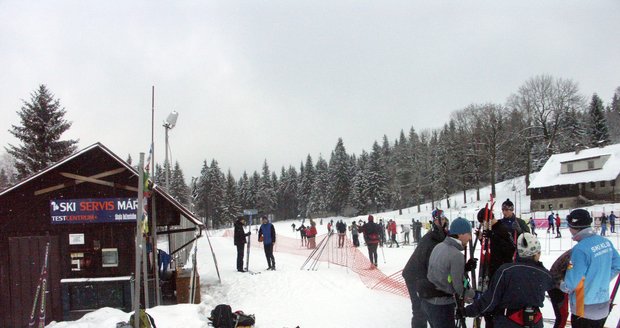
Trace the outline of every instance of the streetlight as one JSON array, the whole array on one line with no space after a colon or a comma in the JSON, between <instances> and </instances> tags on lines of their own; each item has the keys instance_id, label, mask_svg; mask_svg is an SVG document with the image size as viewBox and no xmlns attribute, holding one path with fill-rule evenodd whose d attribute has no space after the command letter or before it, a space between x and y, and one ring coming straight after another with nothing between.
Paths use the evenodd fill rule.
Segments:
<instances>
[{"instance_id":1,"label":"streetlight","mask_svg":"<svg viewBox=\"0 0 620 328\"><path fill-rule=\"evenodd\" d=\"M169 114L167 118L164 122L163 126L165 129L165 160L164 167L165 173L165 180L166 188L167 192L170 192L169 183L169 176L170 166L168 162L168 151L169 147L168 138L168 131L175 127L178 116L178 112L174 111Z\"/></svg>"}]
</instances>

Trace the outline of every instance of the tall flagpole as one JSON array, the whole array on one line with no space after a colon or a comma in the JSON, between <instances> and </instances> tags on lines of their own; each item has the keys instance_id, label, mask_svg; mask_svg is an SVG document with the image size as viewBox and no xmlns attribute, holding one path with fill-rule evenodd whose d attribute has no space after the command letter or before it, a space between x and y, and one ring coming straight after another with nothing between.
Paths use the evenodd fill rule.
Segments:
<instances>
[{"instance_id":1,"label":"tall flagpole","mask_svg":"<svg viewBox=\"0 0 620 328\"><path fill-rule=\"evenodd\" d=\"M152 240L153 259L151 263L153 263L154 274L155 280L154 284L155 288L155 305L161 305L161 296L159 280L159 265L158 256L157 239L158 241L157 232L156 198L155 193L151 194L152 218ZM152 122L151 145L152 152L151 159L151 165L153 174L151 179L154 183L156 171L155 173L154 140L154 86L152 86Z\"/></svg>"}]
</instances>

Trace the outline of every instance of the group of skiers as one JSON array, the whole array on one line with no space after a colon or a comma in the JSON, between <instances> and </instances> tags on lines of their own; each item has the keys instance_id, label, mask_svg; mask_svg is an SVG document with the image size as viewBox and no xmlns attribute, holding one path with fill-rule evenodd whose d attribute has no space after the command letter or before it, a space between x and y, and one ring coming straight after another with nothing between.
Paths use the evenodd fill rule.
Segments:
<instances>
[{"instance_id":1,"label":"group of skiers","mask_svg":"<svg viewBox=\"0 0 620 328\"><path fill-rule=\"evenodd\" d=\"M551 232L552 234L554 231L554 227L555 225L556 234L556 238L561 238L561 234L560 230L561 224L561 219L558 212L554 215L552 211L549 216L547 218L548 222L548 226L547 233Z\"/></svg>"},{"instance_id":2,"label":"group of skiers","mask_svg":"<svg viewBox=\"0 0 620 328\"><path fill-rule=\"evenodd\" d=\"M470 222L462 218L455 218L448 227L448 220L441 210L433 210L431 228L421 239L402 272L410 296L412 307L411 328L426 327L428 322L433 328L463 326L465 317L485 317L486 327L543 327L541 308L545 298L545 292L549 293L556 316L554 327L564 327L568 317L568 304L570 303L572 327L602 327L610 310L609 283L620 271L620 256L610 241L598 235L591 226L592 219L588 211L581 209L574 210L567 216L567 224L576 244L571 251L559 256L549 272L540 261L541 246L536 236L530 233L528 225L514 214L514 205L508 198L502 205L502 219L496 221L492 209L484 208L478 212L479 227L473 236ZM473 257L472 237L481 241L480 272L477 289L470 285L469 275L473 283L478 260ZM471 257L466 262L463 252ZM470 245L469 255L465 248Z\"/></svg>"}]
</instances>

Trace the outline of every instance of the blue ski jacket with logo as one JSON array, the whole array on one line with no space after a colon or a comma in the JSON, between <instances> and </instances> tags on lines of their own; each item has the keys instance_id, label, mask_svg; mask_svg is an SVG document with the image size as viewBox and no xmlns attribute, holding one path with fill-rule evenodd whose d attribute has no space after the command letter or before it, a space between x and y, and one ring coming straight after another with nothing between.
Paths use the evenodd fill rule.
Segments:
<instances>
[{"instance_id":1,"label":"blue ski jacket with logo","mask_svg":"<svg viewBox=\"0 0 620 328\"><path fill-rule=\"evenodd\" d=\"M582 230L572 238L578 242L573 248L570 262L567 269L564 282L561 286L562 290L570 295L571 312L580 317L596 320L606 317L608 313L609 295L609 283L620 271L620 257L613 245L607 238L597 235L593 228L588 228Z\"/></svg>"}]
</instances>

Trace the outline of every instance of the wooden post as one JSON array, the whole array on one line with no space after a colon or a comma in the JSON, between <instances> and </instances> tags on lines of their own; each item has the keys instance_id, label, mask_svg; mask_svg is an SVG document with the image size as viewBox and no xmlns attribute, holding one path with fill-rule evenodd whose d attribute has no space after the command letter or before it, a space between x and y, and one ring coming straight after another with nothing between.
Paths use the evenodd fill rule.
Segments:
<instances>
[{"instance_id":1,"label":"wooden post","mask_svg":"<svg viewBox=\"0 0 620 328\"><path fill-rule=\"evenodd\" d=\"M138 173L139 177L138 190L138 207L136 215L135 251L135 261L134 298L133 306L134 314L134 328L139 328L140 324L139 309L140 311L140 294L141 272L142 246L142 231L141 227L143 211L143 191L144 183L143 179L144 167L144 153L140 153L139 158ZM145 289L145 295L147 292Z\"/></svg>"}]
</instances>

